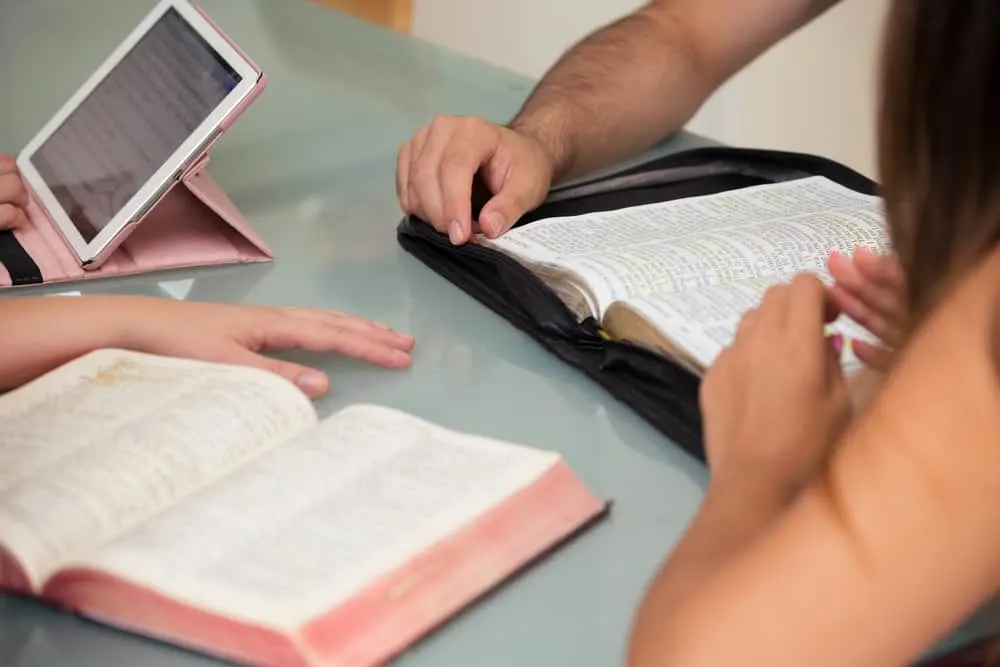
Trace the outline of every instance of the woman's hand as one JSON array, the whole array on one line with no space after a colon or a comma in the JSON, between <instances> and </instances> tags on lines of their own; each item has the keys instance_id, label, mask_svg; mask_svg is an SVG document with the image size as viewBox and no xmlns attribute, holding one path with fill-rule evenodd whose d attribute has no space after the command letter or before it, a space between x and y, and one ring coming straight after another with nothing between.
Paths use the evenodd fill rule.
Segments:
<instances>
[{"instance_id":1,"label":"woman's hand","mask_svg":"<svg viewBox=\"0 0 1000 667\"><path fill-rule=\"evenodd\" d=\"M637 622L630 656L633 667L732 665L867 667L910 664L996 594L1000 582L1000 522L997 499L1000 470L1000 381L997 374L1000 333L1000 250L979 267L972 267L937 304L902 351L881 391L851 431L838 440L825 468L783 508L766 496L773 492L745 471L719 493L714 479L699 513L648 590ZM708 424L729 440L709 440L712 455L722 454L736 466L755 451L790 463L816 455L818 440L794 435L794 428L811 433L837 421L834 394L804 368L820 368L821 346L808 334L794 339L812 344L789 347L794 325L813 335L821 292L814 283L806 290L788 292L787 324L764 330L767 304L757 312L746 333L771 333L758 339L759 366L774 358L773 366L754 369L761 381L748 384L741 373L719 373L713 391L733 390L728 403L716 405L744 418L727 424L719 411ZM717 370L733 369L740 354L755 351L747 336ZM810 314L808 326L795 316Z\"/></svg>"},{"instance_id":2,"label":"woman's hand","mask_svg":"<svg viewBox=\"0 0 1000 667\"><path fill-rule=\"evenodd\" d=\"M765 474L764 483L783 485L783 489L793 493L814 474L849 418L849 392L838 361L838 343L824 337L824 325L839 315L825 287L814 275L801 274L790 283L770 288L759 307L744 316L732 345L721 354L706 375L700 392L704 419L706 451L713 478Z\"/></svg>"},{"instance_id":3,"label":"woman's hand","mask_svg":"<svg viewBox=\"0 0 1000 667\"><path fill-rule=\"evenodd\" d=\"M10 389L78 356L99 348L114 347L162 355L257 367L282 375L312 398L327 392L330 381L322 371L266 356L262 352L299 349L323 353L336 353L358 358L383 367L398 369L408 367L414 338L361 318L338 312L299 308L278 308L179 301L164 298L120 296L15 298L0 302L0 321L18 323L0 334L0 389Z\"/></svg>"},{"instance_id":4,"label":"woman's hand","mask_svg":"<svg viewBox=\"0 0 1000 667\"><path fill-rule=\"evenodd\" d=\"M852 347L859 360L874 370L885 370L892 350L897 346L903 323L904 309L904 281L902 269L894 257L881 255L860 246L851 257L838 253L832 253L827 262L828 269L835 282L830 291L831 298L839 310L863 326L879 339L882 345L873 345L865 341L852 341Z\"/></svg>"},{"instance_id":5,"label":"woman's hand","mask_svg":"<svg viewBox=\"0 0 1000 667\"><path fill-rule=\"evenodd\" d=\"M28 204L28 193L17 169L15 160L11 156L0 155L0 230L15 229L28 223L24 210Z\"/></svg>"},{"instance_id":6,"label":"woman's hand","mask_svg":"<svg viewBox=\"0 0 1000 667\"><path fill-rule=\"evenodd\" d=\"M722 352L709 370L701 386L705 449L712 476L699 511L655 578L639 612L631 647L630 665L683 664L663 658L678 650L678 635L688 641L682 624L690 622L690 602L703 597L703 590L783 517L824 464L828 453L846 423L850 406L846 383L838 363L836 345L824 336L824 325L838 315L823 284L813 275L801 274L790 283L770 288L758 308L745 314L731 346Z\"/></svg>"}]
</instances>

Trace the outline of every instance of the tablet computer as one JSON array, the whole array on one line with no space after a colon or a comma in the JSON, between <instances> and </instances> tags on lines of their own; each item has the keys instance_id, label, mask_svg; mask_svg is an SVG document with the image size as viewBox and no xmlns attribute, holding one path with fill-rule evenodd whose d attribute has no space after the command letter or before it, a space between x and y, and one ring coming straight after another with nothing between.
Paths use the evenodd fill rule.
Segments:
<instances>
[{"instance_id":1,"label":"tablet computer","mask_svg":"<svg viewBox=\"0 0 1000 667\"><path fill-rule=\"evenodd\" d=\"M262 88L265 79L262 73L202 12L185 0L161 0L18 155L17 163L23 179L84 268L98 268L153 207L218 138Z\"/></svg>"}]
</instances>

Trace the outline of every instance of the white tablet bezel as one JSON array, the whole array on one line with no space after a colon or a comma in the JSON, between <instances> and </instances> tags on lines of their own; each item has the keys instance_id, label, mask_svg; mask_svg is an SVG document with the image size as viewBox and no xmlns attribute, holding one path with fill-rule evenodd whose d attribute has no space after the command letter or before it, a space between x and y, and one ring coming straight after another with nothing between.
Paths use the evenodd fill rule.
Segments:
<instances>
[{"instance_id":1,"label":"white tablet bezel","mask_svg":"<svg viewBox=\"0 0 1000 667\"><path fill-rule=\"evenodd\" d=\"M92 264L127 227L142 216L194 159L198 158L223 127L227 118L237 110L259 83L260 74L199 11L186 0L160 0L151 11L25 147L18 156L17 164L22 176L76 255L82 265ZM209 115L89 243L85 240L32 162L32 157L153 26L169 9L174 9L241 77L240 83L228 94L213 113Z\"/></svg>"}]
</instances>

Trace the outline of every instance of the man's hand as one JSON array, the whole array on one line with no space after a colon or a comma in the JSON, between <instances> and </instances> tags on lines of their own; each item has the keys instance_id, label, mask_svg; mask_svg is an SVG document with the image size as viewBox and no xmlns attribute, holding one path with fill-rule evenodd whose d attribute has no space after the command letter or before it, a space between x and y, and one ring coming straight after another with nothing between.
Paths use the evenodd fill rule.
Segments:
<instances>
[{"instance_id":1,"label":"man's hand","mask_svg":"<svg viewBox=\"0 0 1000 667\"><path fill-rule=\"evenodd\" d=\"M880 346L861 341L852 341L853 349L859 360L875 370L884 370L891 350L898 344L902 329L905 310L904 297L905 282L901 268L894 257L881 255L860 246L851 258L834 251L828 261L828 269L835 282L830 291L833 302L842 313L850 317L870 331L881 342Z\"/></svg>"},{"instance_id":2,"label":"man's hand","mask_svg":"<svg viewBox=\"0 0 1000 667\"><path fill-rule=\"evenodd\" d=\"M554 173L553 159L537 140L516 131L478 118L441 116L415 134L398 152L396 177L398 198L404 213L418 215L440 232L448 234L453 244L463 244L479 231L491 238L500 237L525 213L540 204L548 192ZM471 211L473 180L477 172L481 174L492 196L482 209L479 220L473 221Z\"/></svg>"}]
</instances>

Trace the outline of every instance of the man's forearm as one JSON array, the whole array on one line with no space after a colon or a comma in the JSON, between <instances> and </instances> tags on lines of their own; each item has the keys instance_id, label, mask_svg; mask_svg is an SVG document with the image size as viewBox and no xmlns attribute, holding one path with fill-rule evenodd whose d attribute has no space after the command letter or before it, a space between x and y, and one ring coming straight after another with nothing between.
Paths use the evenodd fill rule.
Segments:
<instances>
[{"instance_id":1,"label":"man's forearm","mask_svg":"<svg viewBox=\"0 0 1000 667\"><path fill-rule=\"evenodd\" d=\"M718 83L710 73L701 68L689 36L664 4L647 6L590 35L565 54L543 78L510 125L538 139L554 159L556 181L590 171L647 148L684 125L697 110Z\"/></svg>"}]
</instances>

